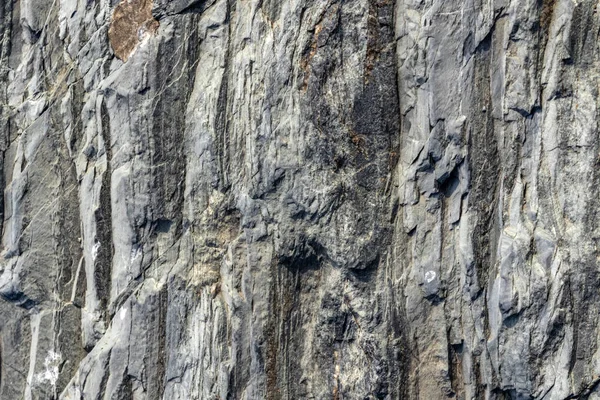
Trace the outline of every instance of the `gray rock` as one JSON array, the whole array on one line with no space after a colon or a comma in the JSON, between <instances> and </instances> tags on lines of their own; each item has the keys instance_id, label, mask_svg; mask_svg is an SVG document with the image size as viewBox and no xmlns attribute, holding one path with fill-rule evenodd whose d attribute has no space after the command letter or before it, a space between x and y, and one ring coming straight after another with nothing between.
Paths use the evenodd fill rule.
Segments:
<instances>
[{"instance_id":1,"label":"gray rock","mask_svg":"<svg viewBox=\"0 0 600 400\"><path fill-rule=\"evenodd\" d=\"M170 399L600 399L600 276L598 272L600 225L598 98L600 13L592 0L413 1L409 0L176 0L19 0L0 3L0 183L3 188L0 259L0 399Z\"/></svg>"}]
</instances>

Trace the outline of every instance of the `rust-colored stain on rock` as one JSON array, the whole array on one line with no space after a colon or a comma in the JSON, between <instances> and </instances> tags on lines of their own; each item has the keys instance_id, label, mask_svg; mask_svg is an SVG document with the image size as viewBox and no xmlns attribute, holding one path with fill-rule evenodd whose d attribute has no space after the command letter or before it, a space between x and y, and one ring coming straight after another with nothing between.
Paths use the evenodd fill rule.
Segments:
<instances>
[{"instance_id":1,"label":"rust-colored stain on rock","mask_svg":"<svg viewBox=\"0 0 600 400\"><path fill-rule=\"evenodd\" d=\"M115 8L112 17L111 24L108 31L108 36L110 44L116 56L123 61L127 60L143 37L147 33L155 33L159 25L158 21L153 18L152 13L152 0L122 0Z\"/></svg>"}]
</instances>

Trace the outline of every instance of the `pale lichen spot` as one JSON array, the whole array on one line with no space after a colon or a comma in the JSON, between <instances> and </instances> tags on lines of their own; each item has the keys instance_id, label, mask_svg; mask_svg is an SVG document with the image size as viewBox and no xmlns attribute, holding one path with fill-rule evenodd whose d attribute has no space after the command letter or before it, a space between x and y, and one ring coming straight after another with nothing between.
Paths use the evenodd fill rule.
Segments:
<instances>
[{"instance_id":1,"label":"pale lichen spot","mask_svg":"<svg viewBox=\"0 0 600 400\"><path fill-rule=\"evenodd\" d=\"M125 308L121 309L121 310L119 314L120 320L124 320L127 314L127 310L128 309Z\"/></svg>"},{"instance_id":2,"label":"pale lichen spot","mask_svg":"<svg viewBox=\"0 0 600 400\"><path fill-rule=\"evenodd\" d=\"M159 26L159 22L153 18L152 11L152 0L122 0L114 9L108 33L109 41L115 55L123 61L127 61L138 45L147 35L155 33Z\"/></svg>"},{"instance_id":3,"label":"pale lichen spot","mask_svg":"<svg viewBox=\"0 0 600 400\"><path fill-rule=\"evenodd\" d=\"M425 274L425 279L427 283L429 283L433 281L436 277L436 273L433 271L427 271Z\"/></svg>"},{"instance_id":4,"label":"pale lichen spot","mask_svg":"<svg viewBox=\"0 0 600 400\"><path fill-rule=\"evenodd\" d=\"M49 351L45 359L44 364L44 371L40 373L36 374L35 378L36 382L45 384L49 384L54 387L59 377L59 368L62 358L60 354L53 351Z\"/></svg>"},{"instance_id":5,"label":"pale lichen spot","mask_svg":"<svg viewBox=\"0 0 600 400\"><path fill-rule=\"evenodd\" d=\"M98 255L99 251L99 250L101 246L100 242L96 242L93 247L91 252L92 260L93 261L95 261Z\"/></svg>"},{"instance_id":6,"label":"pale lichen spot","mask_svg":"<svg viewBox=\"0 0 600 400\"><path fill-rule=\"evenodd\" d=\"M130 253L130 262L132 263L136 261L142 254L142 250L140 246L133 246Z\"/></svg>"}]
</instances>

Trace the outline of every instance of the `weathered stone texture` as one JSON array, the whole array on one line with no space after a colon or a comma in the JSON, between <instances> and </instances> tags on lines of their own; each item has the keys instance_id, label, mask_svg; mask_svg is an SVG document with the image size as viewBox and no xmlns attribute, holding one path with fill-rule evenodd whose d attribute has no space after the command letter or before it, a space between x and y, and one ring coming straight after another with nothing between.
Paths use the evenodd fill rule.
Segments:
<instances>
[{"instance_id":1,"label":"weathered stone texture","mask_svg":"<svg viewBox=\"0 0 600 400\"><path fill-rule=\"evenodd\" d=\"M589 0L83 0L3 0L0 5L0 184L5 193L1 200L0 315L0 399L184 400L193 399L600 399L600 186L598 2Z\"/></svg>"}]
</instances>

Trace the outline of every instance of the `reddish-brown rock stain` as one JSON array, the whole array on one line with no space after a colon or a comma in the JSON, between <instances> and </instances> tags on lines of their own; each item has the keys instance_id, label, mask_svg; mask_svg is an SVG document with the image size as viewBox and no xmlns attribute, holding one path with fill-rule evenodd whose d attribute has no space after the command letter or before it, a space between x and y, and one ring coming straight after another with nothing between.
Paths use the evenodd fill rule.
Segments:
<instances>
[{"instance_id":1,"label":"reddish-brown rock stain","mask_svg":"<svg viewBox=\"0 0 600 400\"><path fill-rule=\"evenodd\" d=\"M109 42L115 55L121 60L126 61L133 52L145 33L155 33L159 26L159 22L152 17L152 0L122 0L114 9L108 33Z\"/></svg>"}]
</instances>

